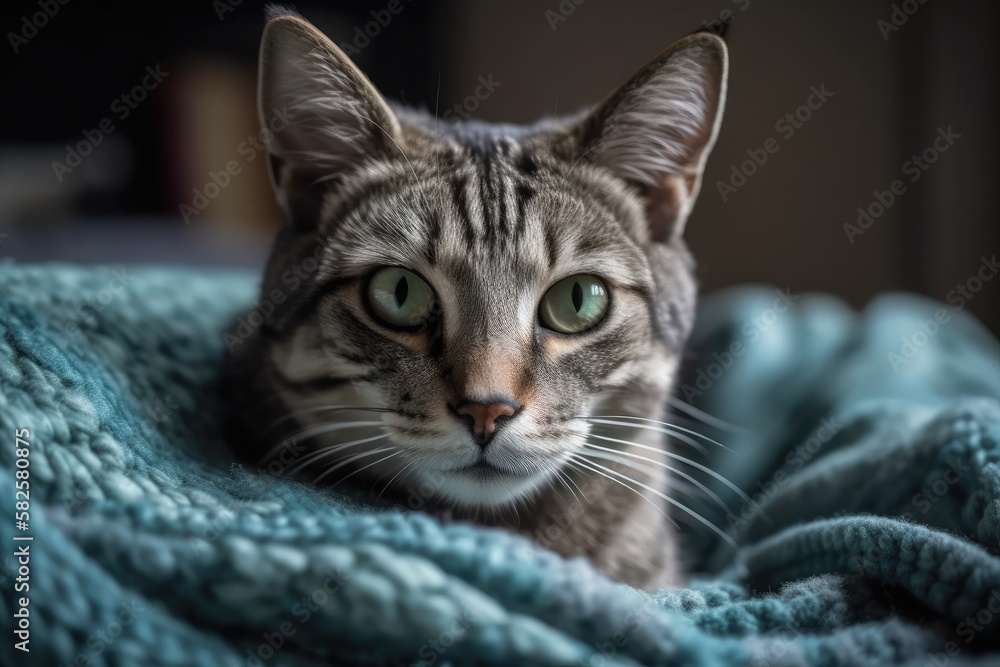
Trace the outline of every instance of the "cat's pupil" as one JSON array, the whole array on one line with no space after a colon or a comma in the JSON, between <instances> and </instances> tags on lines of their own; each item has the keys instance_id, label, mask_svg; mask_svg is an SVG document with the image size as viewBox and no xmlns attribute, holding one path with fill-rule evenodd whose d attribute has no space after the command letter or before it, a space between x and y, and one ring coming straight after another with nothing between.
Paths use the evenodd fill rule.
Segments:
<instances>
[{"instance_id":1,"label":"cat's pupil","mask_svg":"<svg viewBox=\"0 0 1000 667\"><path fill-rule=\"evenodd\" d=\"M405 302L408 295L408 283L406 277L404 276L398 280L395 290L395 296L398 307L402 307L403 303Z\"/></svg>"},{"instance_id":2,"label":"cat's pupil","mask_svg":"<svg viewBox=\"0 0 1000 667\"><path fill-rule=\"evenodd\" d=\"M572 291L572 299L574 307L578 314L583 304L583 291L582 287L579 282L575 282Z\"/></svg>"}]
</instances>

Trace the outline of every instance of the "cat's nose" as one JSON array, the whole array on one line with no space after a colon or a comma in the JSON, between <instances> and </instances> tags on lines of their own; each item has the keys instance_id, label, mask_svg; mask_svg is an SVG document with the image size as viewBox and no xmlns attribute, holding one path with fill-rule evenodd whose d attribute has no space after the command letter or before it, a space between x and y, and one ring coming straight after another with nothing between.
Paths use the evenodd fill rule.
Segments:
<instances>
[{"instance_id":1,"label":"cat's nose","mask_svg":"<svg viewBox=\"0 0 1000 667\"><path fill-rule=\"evenodd\" d=\"M499 420L513 418L521 409L520 403L509 397L497 397L488 402L482 402L466 400L451 408L467 426L475 439L482 447L486 447L495 433Z\"/></svg>"}]
</instances>

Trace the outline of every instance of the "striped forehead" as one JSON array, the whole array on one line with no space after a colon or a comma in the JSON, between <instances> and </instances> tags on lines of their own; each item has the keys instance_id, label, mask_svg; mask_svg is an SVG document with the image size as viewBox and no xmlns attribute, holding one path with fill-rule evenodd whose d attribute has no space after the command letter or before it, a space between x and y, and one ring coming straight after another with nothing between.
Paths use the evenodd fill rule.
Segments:
<instances>
[{"instance_id":1,"label":"striped forehead","mask_svg":"<svg viewBox=\"0 0 1000 667\"><path fill-rule=\"evenodd\" d=\"M347 197L328 206L332 231L330 264L343 274L360 274L382 265L404 266L422 273L444 275L460 284L472 276L490 277L489 283L530 284L554 275L562 277L576 273L594 273L625 286L645 287L652 281L640 240L625 231L637 213L622 204L620 194L611 186L604 193L593 178L577 179L574 174L541 168L533 155L520 151L514 143L500 141L491 149L456 148L456 153L431 162L407 164L402 169L374 171L370 180L358 187L361 196Z\"/></svg>"}]
</instances>

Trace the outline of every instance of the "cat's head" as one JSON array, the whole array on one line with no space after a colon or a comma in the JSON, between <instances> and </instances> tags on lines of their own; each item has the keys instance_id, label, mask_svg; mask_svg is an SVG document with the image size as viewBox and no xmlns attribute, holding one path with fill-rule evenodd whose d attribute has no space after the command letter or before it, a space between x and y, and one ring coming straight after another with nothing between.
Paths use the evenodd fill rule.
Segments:
<instances>
[{"instance_id":1,"label":"cat's head","mask_svg":"<svg viewBox=\"0 0 1000 667\"><path fill-rule=\"evenodd\" d=\"M725 97L727 52L720 38L703 32L685 37L648 62L598 106L586 112L525 127L443 122L431 115L392 107L340 49L301 17L287 14L274 17L266 27L261 50L259 101L261 122L276 131L268 144L272 179L287 221L276 242L265 277L264 298L279 292L284 303L266 324L267 366L289 411L317 434L314 449L346 441L342 432L322 426L359 415L323 407L354 405L378 409L368 449L349 450L381 476L408 467L407 479L432 480L437 496L464 506L495 506L510 502L548 480L581 445L589 426L583 419L604 403L655 418L663 407L693 316L695 293L691 260L680 236L699 189L703 166L716 137Z\"/></svg>"}]
</instances>

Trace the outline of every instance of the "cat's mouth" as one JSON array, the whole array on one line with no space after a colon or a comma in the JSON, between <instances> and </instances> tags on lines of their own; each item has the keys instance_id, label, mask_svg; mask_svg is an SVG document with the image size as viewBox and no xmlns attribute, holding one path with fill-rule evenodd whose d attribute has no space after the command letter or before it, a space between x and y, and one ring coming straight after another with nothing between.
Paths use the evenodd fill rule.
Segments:
<instances>
[{"instance_id":1,"label":"cat's mouth","mask_svg":"<svg viewBox=\"0 0 1000 667\"><path fill-rule=\"evenodd\" d=\"M503 461L495 463L483 456L475 462L443 471L443 477L437 478L436 492L451 502L466 507L486 507L504 505L520 497L538 484L538 473L532 474L527 467L524 468L504 465Z\"/></svg>"}]
</instances>

